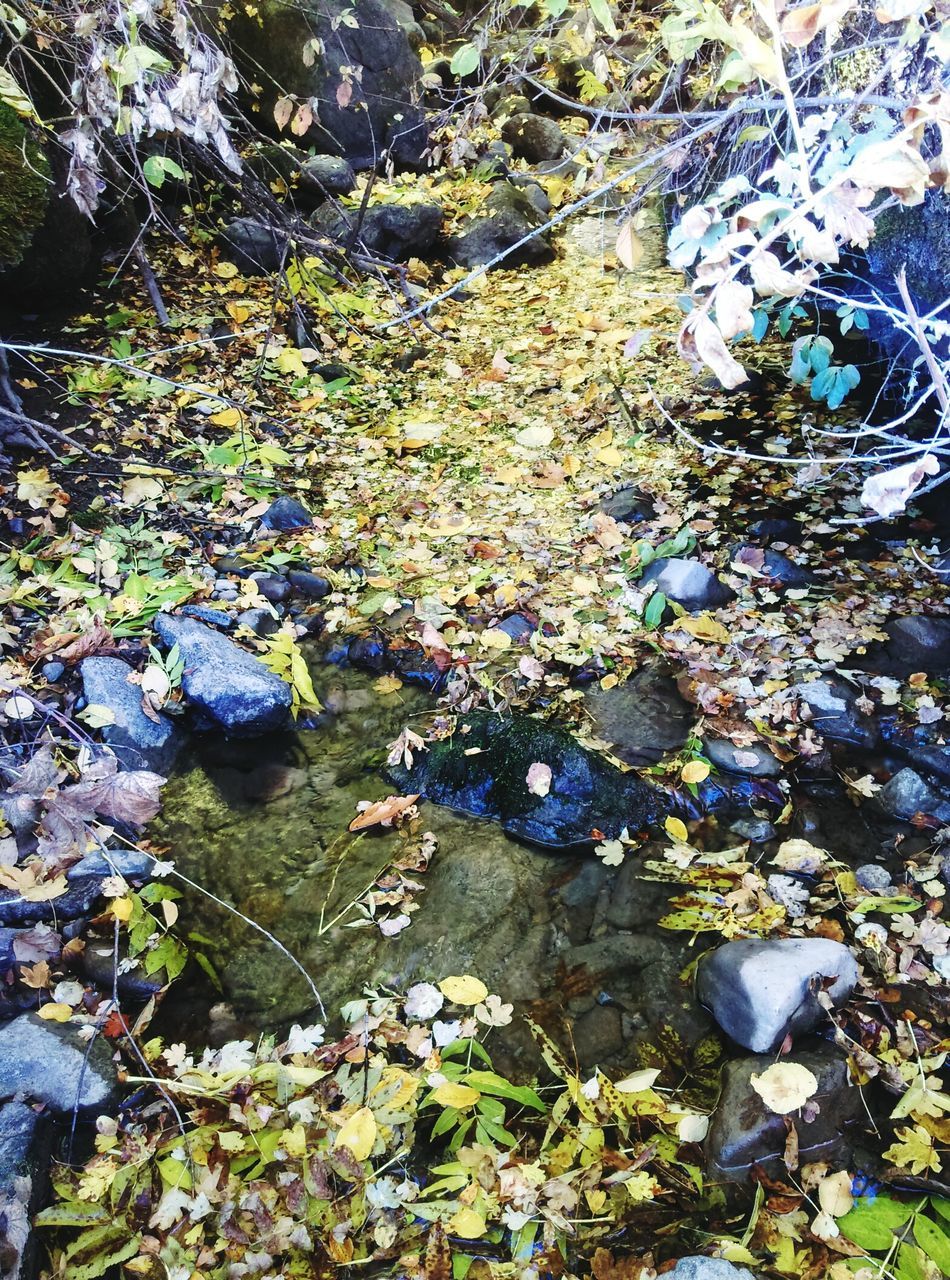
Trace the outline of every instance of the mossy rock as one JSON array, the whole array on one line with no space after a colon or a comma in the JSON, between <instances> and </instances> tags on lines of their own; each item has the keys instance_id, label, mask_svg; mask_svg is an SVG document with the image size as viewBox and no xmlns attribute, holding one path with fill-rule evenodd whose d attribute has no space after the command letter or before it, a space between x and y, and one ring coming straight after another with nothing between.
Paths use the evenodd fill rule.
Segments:
<instances>
[{"instance_id":1,"label":"mossy rock","mask_svg":"<svg viewBox=\"0 0 950 1280\"><path fill-rule=\"evenodd\" d=\"M50 176L50 166L44 151L34 138L28 125L6 104L0 102L0 271L20 265L36 232L43 222L48 200Z\"/></svg>"}]
</instances>

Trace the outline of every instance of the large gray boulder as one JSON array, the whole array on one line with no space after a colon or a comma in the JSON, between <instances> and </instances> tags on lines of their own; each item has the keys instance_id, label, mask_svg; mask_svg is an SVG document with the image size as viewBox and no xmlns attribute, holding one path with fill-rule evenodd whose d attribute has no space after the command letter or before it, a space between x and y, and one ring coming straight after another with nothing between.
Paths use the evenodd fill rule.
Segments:
<instances>
[{"instance_id":1,"label":"large gray boulder","mask_svg":"<svg viewBox=\"0 0 950 1280\"><path fill-rule=\"evenodd\" d=\"M568 140L560 128L553 120L528 112L512 115L501 128L502 137L511 147L515 155L532 163L559 159L567 148Z\"/></svg>"},{"instance_id":2,"label":"large gray boulder","mask_svg":"<svg viewBox=\"0 0 950 1280\"><path fill-rule=\"evenodd\" d=\"M858 969L851 951L841 943L825 938L788 938L772 940L745 939L729 942L701 960L697 975L697 996L728 1035L739 1044L756 1053L775 1053L787 1035L805 1032L816 1027L828 1017L815 995L823 989L837 1008L847 1000L858 981Z\"/></svg>"},{"instance_id":3,"label":"large gray boulder","mask_svg":"<svg viewBox=\"0 0 950 1280\"><path fill-rule=\"evenodd\" d=\"M49 1113L39 1114L23 1102L10 1101L0 1105L0 1275L5 1280L27 1280L39 1270L38 1244L32 1229L32 1217L41 1208L49 1187L49 1168L52 1152L52 1120Z\"/></svg>"},{"instance_id":4,"label":"large gray boulder","mask_svg":"<svg viewBox=\"0 0 950 1280\"><path fill-rule=\"evenodd\" d=\"M261 662L226 636L192 619L160 613L155 620L155 628L162 641L169 647L177 642L185 668L181 683L187 700L198 711L208 727L214 727L236 736L252 736L283 728L287 722L291 704L291 687Z\"/></svg>"},{"instance_id":5,"label":"large gray boulder","mask_svg":"<svg viewBox=\"0 0 950 1280\"><path fill-rule=\"evenodd\" d=\"M343 246L361 249L393 261L404 262L413 257L421 257L431 253L437 243L442 228L443 212L440 205L432 201L420 202L403 205L385 203L371 204L362 210L341 208L328 204L319 209L312 219L313 227Z\"/></svg>"},{"instance_id":6,"label":"large gray boulder","mask_svg":"<svg viewBox=\"0 0 950 1280\"><path fill-rule=\"evenodd\" d=\"M690 613L720 608L735 598L735 592L699 561L676 557L656 559L646 568L641 576L640 582L644 584L652 582L656 584L656 589Z\"/></svg>"},{"instance_id":7,"label":"large gray boulder","mask_svg":"<svg viewBox=\"0 0 950 1280\"><path fill-rule=\"evenodd\" d=\"M142 707L143 694L140 685L129 682L132 669L118 658L95 656L83 659L80 668L86 702L106 707L115 716L115 723L104 727L101 732L103 740L110 746L122 766L128 769L145 769L164 774L171 768L182 743L182 736L172 720L159 712L156 721L146 715Z\"/></svg>"},{"instance_id":8,"label":"large gray boulder","mask_svg":"<svg viewBox=\"0 0 950 1280\"><path fill-rule=\"evenodd\" d=\"M280 136L273 108L282 97L311 106L313 120L297 139L301 146L348 159L357 168L376 168L386 152L398 165L418 166L429 141L416 88L422 74L421 64L400 24L379 0L302 0L292 5L280 0L264 0L252 7L237 6L224 23L220 0L211 0L202 6L207 21L223 28L224 39L246 86L260 86L259 94L248 88L260 127Z\"/></svg>"},{"instance_id":9,"label":"large gray boulder","mask_svg":"<svg viewBox=\"0 0 950 1280\"><path fill-rule=\"evenodd\" d=\"M75 1109L80 1116L95 1116L110 1110L119 1099L118 1082L110 1048L100 1034L90 1042L80 1038L77 1026L44 1021L32 1014L23 1014L0 1028L0 1098L20 1097L45 1103L53 1112L69 1115Z\"/></svg>"}]
</instances>

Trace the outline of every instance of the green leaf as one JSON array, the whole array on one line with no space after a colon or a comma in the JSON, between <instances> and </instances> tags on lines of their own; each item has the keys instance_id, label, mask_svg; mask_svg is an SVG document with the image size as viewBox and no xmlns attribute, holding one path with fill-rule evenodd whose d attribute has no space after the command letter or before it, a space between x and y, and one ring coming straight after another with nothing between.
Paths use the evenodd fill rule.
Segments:
<instances>
[{"instance_id":1,"label":"green leaf","mask_svg":"<svg viewBox=\"0 0 950 1280\"><path fill-rule=\"evenodd\" d=\"M904 1224L914 1210L914 1204L901 1202L880 1194L873 1202L859 1201L849 1213L838 1219L838 1226L847 1239L867 1250L887 1250L891 1246L894 1230Z\"/></svg>"},{"instance_id":2,"label":"green leaf","mask_svg":"<svg viewBox=\"0 0 950 1280\"><path fill-rule=\"evenodd\" d=\"M464 1280L475 1260L475 1256L456 1252L452 1253L452 1270L453 1280Z\"/></svg>"},{"instance_id":3,"label":"green leaf","mask_svg":"<svg viewBox=\"0 0 950 1280\"><path fill-rule=\"evenodd\" d=\"M664 593L656 590L651 596L645 608L643 618L645 625L652 629L657 628L661 622L667 606L667 599Z\"/></svg>"},{"instance_id":4,"label":"green leaf","mask_svg":"<svg viewBox=\"0 0 950 1280\"><path fill-rule=\"evenodd\" d=\"M615 39L619 36L619 33L610 10L607 0L588 0L591 12L596 21L608 35Z\"/></svg>"},{"instance_id":5,"label":"green leaf","mask_svg":"<svg viewBox=\"0 0 950 1280\"><path fill-rule=\"evenodd\" d=\"M944 1276L950 1276L950 1238L941 1227L929 1219L919 1216L914 1223L914 1235L917 1243L938 1267Z\"/></svg>"},{"instance_id":6,"label":"green leaf","mask_svg":"<svg viewBox=\"0 0 950 1280\"><path fill-rule=\"evenodd\" d=\"M473 43L469 43L459 48L452 57L450 64L450 71L458 77L463 78L475 72L480 64L481 56L478 47Z\"/></svg>"},{"instance_id":7,"label":"green leaf","mask_svg":"<svg viewBox=\"0 0 950 1280\"><path fill-rule=\"evenodd\" d=\"M50 1206L40 1211L34 1219L35 1226L59 1227L87 1227L95 1223L107 1222L107 1215L99 1205L72 1203L64 1203Z\"/></svg>"},{"instance_id":8,"label":"green leaf","mask_svg":"<svg viewBox=\"0 0 950 1280\"><path fill-rule=\"evenodd\" d=\"M462 1083L478 1089L480 1092L510 1099L543 1113L547 1108L536 1092L527 1086L516 1086L494 1072L485 1070L476 1070L463 1077Z\"/></svg>"}]
</instances>

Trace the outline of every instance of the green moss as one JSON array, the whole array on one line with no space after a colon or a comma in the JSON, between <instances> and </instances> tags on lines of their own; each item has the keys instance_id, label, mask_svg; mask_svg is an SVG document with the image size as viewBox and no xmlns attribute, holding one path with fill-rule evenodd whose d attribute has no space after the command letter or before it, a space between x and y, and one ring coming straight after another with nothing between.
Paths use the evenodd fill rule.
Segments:
<instances>
[{"instance_id":1,"label":"green moss","mask_svg":"<svg viewBox=\"0 0 950 1280\"><path fill-rule=\"evenodd\" d=\"M0 102L0 269L15 267L21 262L34 234L44 219L48 196L49 163L41 148L33 139L28 128L10 107Z\"/></svg>"}]
</instances>

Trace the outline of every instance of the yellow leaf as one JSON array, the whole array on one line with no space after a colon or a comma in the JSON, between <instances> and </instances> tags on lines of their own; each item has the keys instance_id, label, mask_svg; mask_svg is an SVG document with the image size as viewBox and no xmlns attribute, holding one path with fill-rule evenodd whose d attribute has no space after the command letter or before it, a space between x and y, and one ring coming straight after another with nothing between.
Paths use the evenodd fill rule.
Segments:
<instances>
[{"instance_id":1,"label":"yellow leaf","mask_svg":"<svg viewBox=\"0 0 950 1280\"><path fill-rule=\"evenodd\" d=\"M681 617L669 627L669 631L682 630L698 639L719 643L725 643L729 641L730 635L725 626L707 614Z\"/></svg>"},{"instance_id":2,"label":"yellow leaf","mask_svg":"<svg viewBox=\"0 0 950 1280\"><path fill-rule=\"evenodd\" d=\"M387 694L392 693L401 688L403 683L398 677L391 675L383 675L376 680L373 685L374 690L381 694Z\"/></svg>"},{"instance_id":3,"label":"yellow leaf","mask_svg":"<svg viewBox=\"0 0 950 1280\"><path fill-rule=\"evenodd\" d=\"M133 902L131 898L125 897L114 900L111 906L112 912L116 919L124 923L130 919L133 909Z\"/></svg>"},{"instance_id":4,"label":"yellow leaf","mask_svg":"<svg viewBox=\"0 0 950 1280\"><path fill-rule=\"evenodd\" d=\"M622 455L616 447L611 445L598 451L595 456L595 460L607 466L619 466L623 460Z\"/></svg>"},{"instance_id":5,"label":"yellow leaf","mask_svg":"<svg viewBox=\"0 0 950 1280\"><path fill-rule=\"evenodd\" d=\"M489 628L482 632L479 638L481 646L488 649L503 650L509 648L512 642L510 636L499 628Z\"/></svg>"},{"instance_id":6,"label":"yellow leaf","mask_svg":"<svg viewBox=\"0 0 950 1280\"><path fill-rule=\"evenodd\" d=\"M238 324L242 324L248 320L251 314L251 309L247 305L234 302L228 302L225 307L228 314L233 321Z\"/></svg>"},{"instance_id":7,"label":"yellow leaf","mask_svg":"<svg viewBox=\"0 0 950 1280\"><path fill-rule=\"evenodd\" d=\"M153 500L161 496L163 491L162 483L153 477L140 475L131 477L123 482L122 489L122 498L125 503L132 505Z\"/></svg>"},{"instance_id":8,"label":"yellow leaf","mask_svg":"<svg viewBox=\"0 0 950 1280\"><path fill-rule=\"evenodd\" d=\"M238 408L230 407L219 411L210 416L210 422L215 425L228 428L236 427L240 424L242 415Z\"/></svg>"},{"instance_id":9,"label":"yellow leaf","mask_svg":"<svg viewBox=\"0 0 950 1280\"><path fill-rule=\"evenodd\" d=\"M448 1224L451 1233L465 1239L476 1239L484 1235L486 1228L485 1220L475 1210L466 1207L458 1210Z\"/></svg>"},{"instance_id":10,"label":"yellow leaf","mask_svg":"<svg viewBox=\"0 0 950 1280\"><path fill-rule=\"evenodd\" d=\"M375 1116L369 1108L364 1106L347 1119L337 1134L334 1144L335 1147L346 1146L357 1160L364 1160L368 1158L376 1141L377 1127Z\"/></svg>"},{"instance_id":11,"label":"yellow leaf","mask_svg":"<svg viewBox=\"0 0 950 1280\"><path fill-rule=\"evenodd\" d=\"M291 1128L285 1131L282 1140L282 1144L288 1155L295 1157L302 1157L306 1152L306 1135L303 1125L299 1122Z\"/></svg>"},{"instance_id":12,"label":"yellow leaf","mask_svg":"<svg viewBox=\"0 0 950 1280\"><path fill-rule=\"evenodd\" d=\"M668 835L675 840L685 843L688 839L688 831L682 820L676 817L670 816L664 821L664 827Z\"/></svg>"},{"instance_id":13,"label":"yellow leaf","mask_svg":"<svg viewBox=\"0 0 950 1280\"><path fill-rule=\"evenodd\" d=\"M699 760L693 760L684 765L681 771L681 778L684 783L691 784L696 784L701 782L709 776L710 768L708 764Z\"/></svg>"},{"instance_id":14,"label":"yellow leaf","mask_svg":"<svg viewBox=\"0 0 950 1280\"><path fill-rule=\"evenodd\" d=\"M70 1018L72 1014L72 1008L68 1004L56 1002L51 1002L41 1006L38 1011L38 1015L42 1020L61 1022L67 1022Z\"/></svg>"},{"instance_id":15,"label":"yellow leaf","mask_svg":"<svg viewBox=\"0 0 950 1280\"><path fill-rule=\"evenodd\" d=\"M585 1197L591 1211L595 1214L599 1214L603 1209L606 1203L607 1197L606 1192L600 1189L593 1189L585 1191Z\"/></svg>"},{"instance_id":16,"label":"yellow leaf","mask_svg":"<svg viewBox=\"0 0 950 1280\"><path fill-rule=\"evenodd\" d=\"M445 997L454 1003L473 1006L484 1001L488 994L488 989L478 978L471 975L448 976L438 984L440 990Z\"/></svg>"},{"instance_id":17,"label":"yellow leaf","mask_svg":"<svg viewBox=\"0 0 950 1280\"><path fill-rule=\"evenodd\" d=\"M476 1089L457 1083L448 1081L434 1089L432 1097L443 1106L463 1109L471 1106L479 1100L481 1095Z\"/></svg>"}]
</instances>

